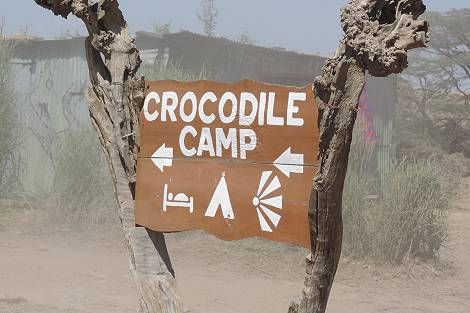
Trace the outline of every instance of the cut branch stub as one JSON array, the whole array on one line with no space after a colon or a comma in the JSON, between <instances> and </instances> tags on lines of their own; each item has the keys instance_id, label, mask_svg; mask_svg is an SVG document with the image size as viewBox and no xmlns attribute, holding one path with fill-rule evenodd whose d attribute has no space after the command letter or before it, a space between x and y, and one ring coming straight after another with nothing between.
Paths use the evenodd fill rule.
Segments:
<instances>
[{"instance_id":1,"label":"cut branch stub","mask_svg":"<svg viewBox=\"0 0 470 313\"><path fill-rule=\"evenodd\" d=\"M428 22L416 20L420 15L424 13L426 8L421 0L351 0L341 11L341 22L345 35L342 42L362 65L364 69L369 71L372 76L387 76L391 74L403 72L407 65L407 51L414 48L424 47L428 39Z\"/></svg>"}]
</instances>

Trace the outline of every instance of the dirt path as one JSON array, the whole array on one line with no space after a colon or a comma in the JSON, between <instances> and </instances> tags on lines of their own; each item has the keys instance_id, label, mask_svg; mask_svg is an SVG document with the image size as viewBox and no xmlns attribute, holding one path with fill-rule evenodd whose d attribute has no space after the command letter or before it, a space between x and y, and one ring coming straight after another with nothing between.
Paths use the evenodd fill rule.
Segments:
<instances>
[{"instance_id":1,"label":"dirt path","mask_svg":"<svg viewBox=\"0 0 470 313\"><path fill-rule=\"evenodd\" d=\"M2 231L0 237L0 313L120 313L137 312L136 294L128 270L127 257L120 238L105 236L89 236L80 238L69 233L43 238L24 234L19 231ZM285 264L285 258L277 259L269 254L260 254L256 245L247 250L247 254L241 255L211 237L199 235L169 239L170 252L176 269L179 289L185 304L185 312L198 313L265 313L285 313L291 299L301 294L303 274L296 265L302 258L298 250L292 250L292 263ZM342 264L332 294L328 312L335 313L401 312L406 313L470 313L470 192L467 192L457 208L450 214L451 236L448 246L443 250L443 259L447 262L453 260L446 271L432 274L431 267L419 266L406 275L393 269L369 269L358 265Z\"/></svg>"},{"instance_id":2,"label":"dirt path","mask_svg":"<svg viewBox=\"0 0 470 313\"><path fill-rule=\"evenodd\" d=\"M0 247L1 251L0 264L0 313L36 312L36 306L45 307L40 313L59 312L74 309L70 312L136 312L136 294L129 276L127 260L121 245L116 246L100 242L81 242L67 236L61 237L38 238L25 236L18 234L0 234ZM17 303L10 303L10 307L18 309L5 312L11 299L18 299ZM26 310L28 303L32 307L31 311Z\"/></svg>"}]
</instances>

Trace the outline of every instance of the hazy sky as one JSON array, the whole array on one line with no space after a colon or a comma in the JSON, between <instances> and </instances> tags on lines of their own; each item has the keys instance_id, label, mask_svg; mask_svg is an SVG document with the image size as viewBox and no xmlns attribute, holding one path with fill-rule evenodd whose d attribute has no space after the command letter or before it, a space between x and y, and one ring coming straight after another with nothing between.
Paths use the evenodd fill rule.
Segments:
<instances>
[{"instance_id":1,"label":"hazy sky","mask_svg":"<svg viewBox=\"0 0 470 313\"><path fill-rule=\"evenodd\" d=\"M341 35L341 31L339 27L339 9L347 0L291 0L287 1L277 0L218 0L217 5L219 9L219 22L217 28L217 35L235 39L245 31L260 45L284 47L296 51L310 53L327 53L334 50ZM162 23L172 20L172 31L187 30L201 33L202 27L196 15L200 10L200 0L120 0L121 5L132 32L144 30L151 31L153 23ZM27 29L28 34L49 38L58 36L68 30L74 33L78 32L84 34L83 26L75 17L67 20L54 16L49 12L36 5L33 0L24 0L8 1L2 0L0 15L4 17L4 32L9 35L22 32ZM445 11L455 8L470 8L470 0L426 0L428 10L437 11Z\"/></svg>"}]
</instances>

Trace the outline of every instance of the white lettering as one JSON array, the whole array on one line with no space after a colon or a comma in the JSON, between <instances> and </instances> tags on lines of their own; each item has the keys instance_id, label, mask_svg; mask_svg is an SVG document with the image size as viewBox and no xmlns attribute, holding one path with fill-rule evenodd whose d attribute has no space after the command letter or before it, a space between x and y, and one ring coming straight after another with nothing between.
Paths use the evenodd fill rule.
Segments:
<instances>
[{"instance_id":1,"label":"white lettering","mask_svg":"<svg viewBox=\"0 0 470 313\"><path fill-rule=\"evenodd\" d=\"M169 91L163 93L162 102L161 117L161 121L165 122L166 121L167 113L169 114L170 120L174 122L177 121L175 113L178 103L178 96L175 92ZM169 100L171 100L171 104L169 104Z\"/></svg>"},{"instance_id":2,"label":"white lettering","mask_svg":"<svg viewBox=\"0 0 470 313\"><path fill-rule=\"evenodd\" d=\"M212 92L206 92L202 97L200 101L199 108L199 116L202 121L206 124L210 124L215 120L215 116L214 114L206 115L204 111L204 106L207 101L210 101L214 103L217 101L217 96Z\"/></svg>"},{"instance_id":3,"label":"white lettering","mask_svg":"<svg viewBox=\"0 0 470 313\"><path fill-rule=\"evenodd\" d=\"M238 155L237 150L237 133L235 128L230 128L226 137L222 128L216 128L215 133L216 131L216 156L218 157L222 157L222 149L229 150L231 146L232 154L231 152L232 158L236 159Z\"/></svg>"},{"instance_id":4,"label":"white lettering","mask_svg":"<svg viewBox=\"0 0 470 313\"><path fill-rule=\"evenodd\" d=\"M180 105L180 114L181 118L184 122L189 123L193 121L196 115L197 111L197 100L196 95L192 92L188 92L182 97ZM191 104L191 110L189 114L187 115L185 111L185 104L189 101Z\"/></svg>"},{"instance_id":5,"label":"white lettering","mask_svg":"<svg viewBox=\"0 0 470 313\"><path fill-rule=\"evenodd\" d=\"M196 150L194 147L190 149L187 148L185 144L185 139L188 134L190 134L194 137L198 136L197 135L197 131L193 127L188 125L184 127L180 134L179 141L180 149L184 156L191 157L195 155L196 155Z\"/></svg>"},{"instance_id":6,"label":"white lettering","mask_svg":"<svg viewBox=\"0 0 470 313\"><path fill-rule=\"evenodd\" d=\"M268 104L267 123L269 125L274 125L283 126L284 124L284 118L274 116L274 108L276 95L274 92L270 92L268 98Z\"/></svg>"},{"instance_id":7,"label":"white lettering","mask_svg":"<svg viewBox=\"0 0 470 313\"><path fill-rule=\"evenodd\" d=\"M265 119L265 112L266 108L267 94L264 92L263 91L260 95L259 109L258 118L258 123L260 126L264 125Z\"/></svg>"},{"instance_id":8,"label":"white lettering","mask_svg":"<svg viewBox=\"0 0 470 313\"><path fill-rule=\"evenodd\" d=\"M212 139L209 128L202 128L202 130L197 153L198 156L202 156L203 152L205 151L209 152L210 157L215 157L215 153Z\"/></svg>"},{"instance_id":9,"label":"white lettering","mask_svg":"<svg viewBox=\"0 0 470 313\"><path fill-rule=\"evenodd\" d=\"M240 157L241 159L245 159L248 157L247 156L246 152L255 150L257 145L257 139L256 134L253 130L249 129L241 129L239 138L240 142ZM248 143L247 140L249 137L250 141Z\"/></svg>"},{"instance_id":10,"label":"white lettering","mask_svg":"<svg viewBox=\"0 0 470 313\"><path fill-rule=\"evenodd\" d=\"M143 108L144 116L145 117L147 121L152 122L156 120L158 118L159 114L157 110L154 111L156 112L150 113L149 110L149 105L151 100L154 100L158 105L160 102L160 97L158 93L154 92L150 92L145 99Z\"/></svg>"},{"instance_id":11,"label":"white lettering","mask_svg":"<svg viewBox=\"0 0 470 313\"><path fill-rule=\"evenodd\" d=\"M306 100L306 93L296 93L290 92L288 98L287 119L287 125L294 126L303 126L304 122L303 118L297 118L293 117L293 115L299 112L299 107L295 106L295 101L301 101L305 102Z\"/></svg>"},{"instance_id":12,"label":"white lettering","mask_svg":"<svg viewBox=\"0 0 470 313\"><path fill-rule=\"evenodd\" d=\"M223 123L227 124L232 123L235 119L237 111L237 99L235 95L231 92L225 92L221 98L219 105L219 113L220 119ZM225 105L227 101L231 101L232 105L232 109L230 114L229 116L225 116L224 109Z\"/></svg>"},{"instance_id":13,"label":"white lettering","mask_svg":"<svg viewBox=\"0 0 470 313\"><path fill-rule=\"evenodd\" d=\"M240 105L239 124L248 126L252 124L255 120L258 108L258 102L256 98L252 93L242 92L240 98ZM246 114L247 110L246 105L247 107L247 102L250 102L252 110L250 114L248 115Z\"/></svg>"}]
</instances>

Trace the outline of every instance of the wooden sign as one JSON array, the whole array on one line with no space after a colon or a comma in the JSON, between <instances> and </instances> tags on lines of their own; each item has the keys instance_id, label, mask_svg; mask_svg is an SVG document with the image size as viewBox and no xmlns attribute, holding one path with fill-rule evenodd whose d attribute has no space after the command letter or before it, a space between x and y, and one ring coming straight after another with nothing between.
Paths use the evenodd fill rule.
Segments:
<instances>
[{"instance_id":1,"label":"wooden sign","mask_svg":"<svg viewBox=\"0 0 470 313\"><path fill-rule=\"evenodd\" d=\"M224 240L235 240L255 236L310 247L309 227L307 215L310 192L319 163L316 157L318 148L317 109L311 86L300 88L264 84L247 79L235 84L230 84L208 81L187 82L165 81L148 82L145 102L141 115L141 148L138 161L136 195L136 223L156 231L169 232L202 229Z\"/></svg>"}]
</instances>

